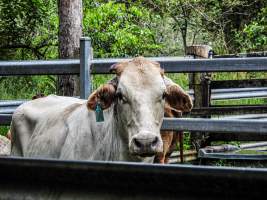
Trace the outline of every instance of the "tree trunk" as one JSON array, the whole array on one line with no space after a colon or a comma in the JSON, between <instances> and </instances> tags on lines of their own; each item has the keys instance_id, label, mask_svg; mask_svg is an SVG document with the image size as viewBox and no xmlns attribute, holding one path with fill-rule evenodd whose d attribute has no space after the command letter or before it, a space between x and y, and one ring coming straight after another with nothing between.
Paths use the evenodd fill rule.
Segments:
<instances>
[{"instance_id":1,"label":"tree trunk","mask_svg":"<svg viewBox=\"0 0 267 200\"><path fill-rule=\"evenodd\" d=\"M82 34L82 0L58 0L59 20L59 55L60 59L66 59L79 58L79 41ZM68 96L79 96L79 80L78 76L74 75L63 75L58 77L57 90L59 95Z\"/></svg>"},{"instance_id":2,"label":"tree trunk","mask_svg":"<svg viewBox=\"0 0 267 200\"><path fill-rule=\"evenodd\" d=\"M187 27L182 27L181 29L180 27L183 42L184 53L186 56L186 51L187 43L186 38L187 40Z\"/></svg>"}]
</instances>

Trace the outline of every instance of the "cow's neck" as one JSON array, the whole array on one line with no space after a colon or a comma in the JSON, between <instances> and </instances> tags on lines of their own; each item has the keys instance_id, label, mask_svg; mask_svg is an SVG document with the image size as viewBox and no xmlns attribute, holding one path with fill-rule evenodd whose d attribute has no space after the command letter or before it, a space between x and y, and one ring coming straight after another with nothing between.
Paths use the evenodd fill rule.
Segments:
<instances>
[{"instance_id":1,"label":"cow's neck","mask_svg":"<svg viewBox=\"0 0 267 200\"><path fill-rule=\"evenodd\" d=\"M125 136L127 133L127 129L121 121L120 122L119 114L116 110L116 106L112 106L108 110L104 111L104 122L99 123L98 121L96 124L96 128L98 136L98 144L94 147L96 148L91 158L91 159L96 160L100 159L100 160L123 161L146 162L150 162L154 159L148 158L142 158L133 156L129 153L128 140ZM101 135L98 134L101 133Z\"/></svg>"}]
</instances>

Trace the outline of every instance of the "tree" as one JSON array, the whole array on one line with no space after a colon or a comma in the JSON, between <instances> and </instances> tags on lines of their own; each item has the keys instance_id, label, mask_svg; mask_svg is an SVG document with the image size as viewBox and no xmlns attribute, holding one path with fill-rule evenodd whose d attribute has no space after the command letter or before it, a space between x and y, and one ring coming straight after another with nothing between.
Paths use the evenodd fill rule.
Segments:
<instances>
[{"instance_id":1,"label":"tree","mask_svg":"<svg viewBox=\"0 0 267 200\"><path fill-rule=\"evenodd\" d=\"M6 0L2 0L0 3L0 59L43 59L49 57L55 57L56 55L55 51L57 43L57 24L56 5L55 7L56 0L18 0L14 1Z\"/></svg>"},{"instance_id":2,"label":"tree","mask_svg":"<svg viewBox=\"0 0 267 200\"><path fill-rule=\"evenodd\" d=\"M237 32L236 31L235 40L239 46L241 51L265 51L267 48L267 7L265 7L259 12L257 17L250 22L250 23L245 25L243 30L239 32Z\"/></svg>"},{"instance_id":3,"label":"tree","mask_svg":"<svg viewBox=\"0 0 267 200\"><path fill-rule=\"evenodd\" d=\"M58 0L59 20L59 57L62 59L69 58L77 58L79 55L79 42L82 35L82 0ZM77 76L70 75L58 76L58 94L65 96L79 96L79 80Z\"/></svg>"},{"instance_id":4,"label":"tree","mask_svg":"<svg viewBox=\"0 0 267 200\"><path fill-rule=\"evenodd\" d=\"M189 39L188 35L190 29L192 33L190 36L193 43L195 38L196 33L199 33L199 27L195 25L197 25L199 21L199 17L200 16L196 15L195 8L201 4L201 0L141 0L137 1L156 15L159 15L167 26L169 23L171 31L175 31L176 33L181 35L184 53L186 53L185 50Z\"/></svg>"},{"instance_id":5,"label":"tree","mask_svg":"<svg viewBox=\"0 0 267 200\"><path fill-rule=\"evenodd\" d=\"M202 0L202 10L200 13L204 16L206 16L202 18L202 24L203 28L209 32L214 38L210 37L210 39L218 40L221 36L223 41L221 44L227 50L223 53L236 53L242 50L239 42L236 36L243 32L244 28L254 20L257 18L259 12L261 12L263 8L266 8L267 4L267 0L227 0L223 1L213 0Z\"/></svg>"},{"instance_id":6,"label":"tree","mask_svg":"<svg viewBox=\"0 0 267 200\"><path fill-rule=\"evenodd\" d=\"M92 39L92 45L94 49L94 57L122 57L144 55L148 56L159 51L160 47L155 41L155 32L149 27L150 13L146 9L138 7L135 5L126 5L123 3L116 3L112 1L108 1L110 2L87 5L84 10L84 34L88 36Z\"/></svg>"}]
</instances>

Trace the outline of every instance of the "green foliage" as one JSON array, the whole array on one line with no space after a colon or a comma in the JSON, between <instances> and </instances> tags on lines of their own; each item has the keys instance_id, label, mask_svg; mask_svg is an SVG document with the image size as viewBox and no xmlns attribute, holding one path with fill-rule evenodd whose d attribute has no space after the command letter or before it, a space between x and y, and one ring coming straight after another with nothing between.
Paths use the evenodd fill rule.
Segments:
<instances>
[{"instance_id":1,"label":"green foliage","mask_svg":"<svg viewBox=\"0 0 267 200\"><path fill-rule=\"evenodd\" d=\"M149 19L149 12L142 8L134 6L126 7L125 4L117 3L110 1L110 2L98 5L92 8L85 8L84 13L84 33L92 38L92 42L94 49L94 57L122 57L142 55L151 55L151 53L156 51L160 46L154 43L154 32L147 27L146 23Z\"/></svg>"},{"instance_id":2,"label":"green foliage","mask_svg":"<svg viewBox=\"0 0 267 200\"><path fill-rule=\"evenodd\" d=\"M58 19L56 0L14 0L10 1L4 0L0 2L0 60L15 60L38 59L42 59L57 58L57 41ZM51 76L30 76L26 77L0 77L0 99L22 99L24 98L29 99L37 93L42 93L49 94L55 92L55 77Z\"/></svg>"},{"instance_id":3,"label":"green foliage","mask_svg":"<svg viewBox=\"0 0 267 200\"><path fill-rule=\"evenodd\" d=\"M24 77L21 76L17 77L0 77L0 86L1 96L0 94L1 99L30 99L35 95L38 93L42 93L46 94L46 95L55 93L56 89L55 88L55 81L56 81L54 76L28 76Z\"/></svg>"},{"instance_id":4,"label":"green foliage","mask_svg":"<svg viewBox=\"0 0 267 200\"><path fill-rule=\"evenodd\" d=\"M11 0L13 1L6 0L2 0L0 3L0 59L29 59L54 58L57 54L57 49L54 47L57 42L57 31L58 23L56 9L56 0Z\"/></svg>"},{"instance_id":5,"label":"green foliage","mask_svg":"<svg viewBox=\"0 0 267 200\"><path fill-rule=\"evenodd\" d=\"M0 135L5 136L6 136L7 132L8 134L9 126L0 126Z\"/></svg>"},{"instance_id":6,"label":"green foliage","mask_svg":"<svg viewBox=\"0 0 267 200\"><path fill-rule=\"evenodd\" d=\"M166 74L166 76L170 78L176 83L182 87L183 89L188 90L189 90L189 83L188 74L184 73L174 73L170 74Z\"/></svg>"},{"instance_id":7,"label":"green foliage","mask_svg":"<svg viewBox=\"0 0 267 200\"><path fill-rule=\"evenodd\" d=\"M248 0L227 0L223 1L213 0L202 0L200 8L199 6L198 11L202 16L202 26L210 35L211 43L215 44L217 49L223 51L217 51L217 53L239 53L243 45L241 41L242 39L243 35L242 33L247 26L255 20L261 10L266 8L267 4L266 0L256 0L252 1ZM220 42L216 43L218 39Z\"/></svg>"},{"instance_id":8,"label":"green foliage","mask_svg":"<svg viewBox=\"0 0 267 200\"><path fill-rule=\"evenodd\" d=\"M267 49L267 7L265 7L259 12L257 17L244 27L243 31L239 32L237 32L235 37L237 42L239 43L241 47L241 51L245 52L254 51L263 51Z\"/></svg>"}]
</instances>

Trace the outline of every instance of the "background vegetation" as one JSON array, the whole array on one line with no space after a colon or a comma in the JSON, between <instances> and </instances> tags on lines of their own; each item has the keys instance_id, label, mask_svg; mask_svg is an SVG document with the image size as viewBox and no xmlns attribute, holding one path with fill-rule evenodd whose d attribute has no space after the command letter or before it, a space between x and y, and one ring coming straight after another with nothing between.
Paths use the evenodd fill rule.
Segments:
<instances>
[{"instance_id":1,"label":"background vegetation","mask_svg":"<svg viewBox=\"0 0 267 200\"><path fill-rule=\"evenodd\" d=\"M217 54L224 54L266 50L267 44L267 0L261 0L185 0L119 0L115 1L97 0L83 0L83 35L91 37L94 50L94 58L111 57L129 57L138 55L151 56L184 56L184 46L195 44L210 44ZM1 0L0 5L0 60L50 59L58 59L58 19L57 0ZM56 93L55 76L0 77L0 99L27 99L39 92L47 94ZM171 76L186 89L188 84L187 76L183 74ZM110 77L94 76L94 88ZM220 79L230 79L235 76L249 76L241 75L218 74L213 77ZM256 74L250 78L256 78L265 76Z\"/></svg>"}]
</instances>

